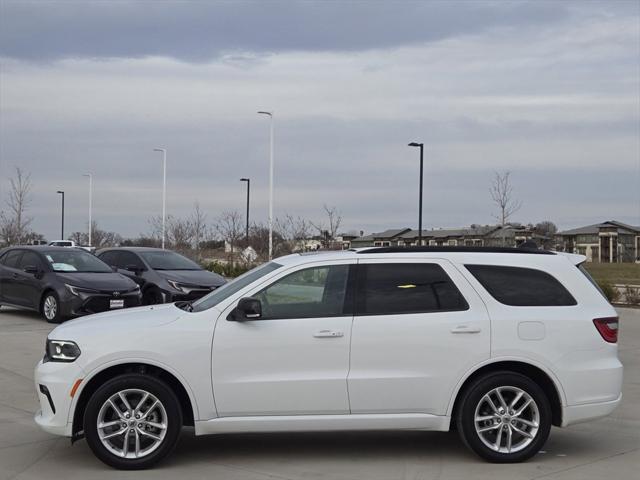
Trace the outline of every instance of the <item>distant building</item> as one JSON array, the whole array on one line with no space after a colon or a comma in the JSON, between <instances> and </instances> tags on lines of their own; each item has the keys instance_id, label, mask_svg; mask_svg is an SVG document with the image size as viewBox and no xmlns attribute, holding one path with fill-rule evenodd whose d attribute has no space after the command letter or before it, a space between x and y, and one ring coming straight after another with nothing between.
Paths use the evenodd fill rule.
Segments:
<instances>
[{"instance_id":1,"label":"distant building","mask_svg":"<svg viewBox=\"0 0 640 480\"><path fill-rule=\"evenodd\" d=\"M640 262L640 226L632 226L614 220L601 223L564 231L556 233L556 250L585 255L589 262L609 263L628 262Z\"/></svg>"},{"instance_id":2,"label":"distant building","mask_svg":"<svg viewBox=\"0 0 640 480\"><path fill-rule=\"evenodd\" d=\"M469 227L452 229L435 229L422 231L422 246L468 246L481 247L518 246L526 241L533 240L540 245L547 239L535 233L530 228L516 225L507 225L503 230L500 225L486 226L473 225ZM376 233L351 239L349 243L351 248L366 247L402 247L418 245L418 231L407 228L391 229Z\"/></svg>"}]
</instances>

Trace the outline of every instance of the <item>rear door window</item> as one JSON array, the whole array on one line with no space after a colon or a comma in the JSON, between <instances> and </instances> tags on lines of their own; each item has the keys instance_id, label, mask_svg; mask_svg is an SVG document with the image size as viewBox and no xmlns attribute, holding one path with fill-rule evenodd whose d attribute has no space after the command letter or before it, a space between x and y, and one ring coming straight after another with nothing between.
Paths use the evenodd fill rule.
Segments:
<instances>
[{"instance_id":1,"label":"rear door window","mask_svg":"<svg viewBox=\"0 0 640 480\"><path fill-rule=\"evenodd\" d=\"M396 264L382 263L380 264L359 264L357 296L357 315L379 315L406 314L445 311L463 311L469 308L466 301L454 283L439 264L419 263L404 263Z\"/></svg>"},{"instance_id":2,"label":"rear door window","mask_svg":"<svg viewBox=\"0 0 640 480\"><path fill-rule=\"evenodd\" d=\"M576 301L566 288L553 276L540 270L520 267L485 265L464 265L467 269L489 293L494 299L503 304L511 306L570 306L577 305Z\"/></svg>"},{"instance_id":3,"label":"rear door window","mask_svg":"<svg viewBox=\"0 0 640 480\"><path fill-rule=\"evenodd\" d=\"M18 264L18 268L23 270L27 267L34 267L41 268L42 264L39 255L31 251L25 251L23 255Z\"/></svg>"},{"instance_id":4,"label":"rear door window","mask_svg":"<svg viewBox=\"0 0 640 480\"><path fill-rule=\"evenodd\" d=\"M117 253L117 251L108 251L98 256L105 263L110 266L116 266L115 258Z\"/></svg>"},{"instance_id":5,"label":"rear door window","mask_svg":"<svg viewBox=\"0 0 640 480\"><path fill-rule=\"evenodd\" d=\"M17 266L20 258L24 252L21 250L12 250L5 254L2 258L2 264L7 267L12 268L18 268Z\"/></svg>"}]
</instances>

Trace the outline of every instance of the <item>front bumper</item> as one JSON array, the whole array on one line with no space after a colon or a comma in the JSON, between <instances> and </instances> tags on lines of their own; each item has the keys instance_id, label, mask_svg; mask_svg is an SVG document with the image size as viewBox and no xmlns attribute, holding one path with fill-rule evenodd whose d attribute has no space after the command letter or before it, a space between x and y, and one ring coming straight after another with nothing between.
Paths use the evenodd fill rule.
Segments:
<instances>
[{"instance_id":1,"label":"front bumper","mask_svg":"<svg viewBox=\"0 0 640 480\"><path fill-rule=\"evenodd\" d=\"M132 293L123 294L117 297L110 294L103 293L89 294L83 294L79 296L68 294L62 299L61 306L61 314L65 317L73 317L96 313L99 313L112 310L110 307L110 300L124 300L124 308L136 307L142 304L140 292Z\"/></svg>"},{"instance_id":2,"label":"front bumper","mask_svg":"<svg viewBox=\"0 0 640 480\"><path fill-rule=\"evenodd\" d=\"M74 363L46 362L41 361L37 365L35 371L35 386L39 401L40 407L34 418L35 422L45 431L52 434L71 437L72 433L72 416L70 411L73 400L70 394L72 387L77 380L84 378L85 372Z\"/></svg>"}]
</instances>

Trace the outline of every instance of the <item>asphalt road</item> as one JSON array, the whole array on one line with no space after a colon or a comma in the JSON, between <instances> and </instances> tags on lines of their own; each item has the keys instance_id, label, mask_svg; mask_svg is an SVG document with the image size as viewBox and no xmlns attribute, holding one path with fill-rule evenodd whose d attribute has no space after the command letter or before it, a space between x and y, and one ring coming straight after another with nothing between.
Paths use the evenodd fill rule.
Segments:
<instances>
[{"instance_id":1,"label":"asphalt road","mask_svg":"<svg viewBox=\"0 0 640 480\"><path fill-rule=\"evenodd\" d=\"M496 465L485 463L465 449L455 433L415 432L229 435L195 438L190 430L185 432L173 456L154 470L139 472L119 472L105 466L93 456L83 440L71 446L69 440L43 433L31 419L38 407L33 384L33 367L42 355L46 336L52 328L36 315L2 308L0 312L0 479L140 479L271 479L364 479L369 480L416 479L604 479L637 479L640 460L640 310L619 309L622 320L620 354L625 367L623 401L621 406L608 418L563 429L554 428L543 452L527 463L514 465Z\"/></svg>"}]
</instances>

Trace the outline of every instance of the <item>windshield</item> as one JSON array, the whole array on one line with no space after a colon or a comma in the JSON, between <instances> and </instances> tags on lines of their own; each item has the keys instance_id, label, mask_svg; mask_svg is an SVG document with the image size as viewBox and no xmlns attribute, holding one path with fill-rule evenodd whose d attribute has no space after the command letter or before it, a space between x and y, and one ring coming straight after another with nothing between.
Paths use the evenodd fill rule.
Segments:
<instances>
[{"instance_id":1,"label":"windshield","mask_svg":"<svg viewBox=\"0 0 640 480\"><path fill-rule=\"evenodd\" d=\"M203 269L199 265L185 257L174 252L168 251L148 251L139 253L150 266L153 270L199 270Z\"/></svg>"},{"instance_id":2,"label":"windshield","mask_svg":"<svg viewBox=\"0 0 640 480\"><path fill-rule=\"evenodd\" d=\"M55 272L75 272L86 273L90 272L97 273L111 273L112 269L103 262L91 254L81 250L74 250L70 249L62 251L48 251L43 254Z\"/></svg>"},{"instance_id":3,"label":"windshield","mask_svg":"<svg viewBox=\"0 0 640 480\"><path fill-rule=\"evenodd\" d=\"M262 265L251 270L231 281L225 284L206 296L193 303L191 311L196 312L208 309L216 305L255 281L283 266L274 262L270 262Z\"/></svg>"}]
</instances>

